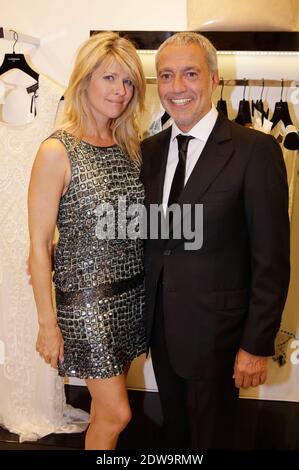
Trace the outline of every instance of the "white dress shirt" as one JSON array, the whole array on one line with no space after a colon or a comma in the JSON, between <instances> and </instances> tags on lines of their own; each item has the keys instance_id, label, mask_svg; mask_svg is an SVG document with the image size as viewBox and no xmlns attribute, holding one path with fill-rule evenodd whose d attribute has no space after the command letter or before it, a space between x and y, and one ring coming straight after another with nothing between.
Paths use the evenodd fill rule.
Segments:
<instances>
[{"instance_id":1,"label":"white dress shirt","mask_svg":"<svg viewBox=\"0 0 299 470\"><path fill-rule=\"evenodd\" d=\"M180 134L193 136L195 138L189 141L187 154L185 178L185 185L192 172L216 122L218 116L218 112L213 104L211 110L187 133L183 133L173 122L170 142L166 169L164 181L163 196L162 201L164 214L166 213L170 190L175 171L178 161L178 145L176 136Z\"/></svg>"}]
</instances>

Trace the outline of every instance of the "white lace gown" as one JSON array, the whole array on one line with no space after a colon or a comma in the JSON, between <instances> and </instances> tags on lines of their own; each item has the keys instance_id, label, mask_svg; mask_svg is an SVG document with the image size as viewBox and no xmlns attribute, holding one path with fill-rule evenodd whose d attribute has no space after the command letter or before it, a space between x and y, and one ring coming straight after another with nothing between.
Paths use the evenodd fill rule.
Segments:
<instances>
[{"instance_id":1,"label":"white lace gown","mask_svg":"<svg viewBox=\"0 0 299 470\"><path fill-rule=\"evenodd\" d=\"M20 436L20 441L35 440L50 433L66 433L83 431L87 426L88 414L66 405L63 379L58 376L57 371L44 362L35 350L35 345L38 327L36 309L32 290L25 271L29 248L29 240L27 220L27 194L31 168L40 143L52 133L59 102L63 92L62 87L40 74L36 117L29 123L22 125L16 125L0 122L0 425Z\"/></svg>"}]
</instances>

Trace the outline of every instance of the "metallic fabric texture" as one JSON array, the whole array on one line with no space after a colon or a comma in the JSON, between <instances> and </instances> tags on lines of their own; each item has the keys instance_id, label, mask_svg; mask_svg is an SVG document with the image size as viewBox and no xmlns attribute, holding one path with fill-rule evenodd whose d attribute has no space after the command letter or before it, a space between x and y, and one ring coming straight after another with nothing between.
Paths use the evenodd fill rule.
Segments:
<instances>
[{"instance_id":1,"label":"metallic fabric texture","mask_svg":"<svg viewBox=\"0 0 299 470\"><path fill-rule=\"evenodd\" d=\"M129 238L125 231L132 223L138 233L138 215L127 210L131 204L144 204L144 189L139 179L139 169L119 146L99 147L77 139L66 131L57 131L50 137L60 140L67 150L71 168L71 181L67 191L60 201L57 224L59 235L54 264L54 282L56 289L57 320L64 338L64 361L58 366L59 374L81 378L108 378L121 374L132 360L145 351L145 339L143 319L144 295L143 268L143 242L138 236Z\"/></svg>"}]
</instances>

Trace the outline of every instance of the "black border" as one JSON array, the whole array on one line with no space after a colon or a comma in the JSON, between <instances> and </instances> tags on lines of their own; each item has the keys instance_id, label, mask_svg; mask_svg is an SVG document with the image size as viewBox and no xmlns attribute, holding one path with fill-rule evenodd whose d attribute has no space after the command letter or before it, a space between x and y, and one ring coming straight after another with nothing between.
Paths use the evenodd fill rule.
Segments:
<instances>
[{"instance_id":1,"label":"black border","mask_svg":"<svg viewBox=\"0 0 299 470\"><path fill-rule=\"evenodd\" d=\"M299 51L299 32L240 32L237 31L233 32L199 32L208 38L215 46L218 51L271 51L275 52L282 51L292 52ZM150 50L156 50L163 41L175 33L172 31L116 31L121 35L127 37L133 41L137 49ZM93 30L89 32L91 35L101 30Z\"/></svg>"}]
</instances>

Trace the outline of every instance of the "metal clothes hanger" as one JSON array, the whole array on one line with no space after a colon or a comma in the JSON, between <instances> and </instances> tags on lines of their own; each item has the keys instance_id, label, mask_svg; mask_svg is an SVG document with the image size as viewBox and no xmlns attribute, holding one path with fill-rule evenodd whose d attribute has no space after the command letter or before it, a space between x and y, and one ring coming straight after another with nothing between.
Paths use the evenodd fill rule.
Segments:
<instances>
[{"instance_id":1,"label":"metal clothes hanger","mask_svg":"<svg viewBox=\"0 0 299 470\"><path fill-rule=\"evenodd\" d=\"M244 126L252 123L251 116L250 108L250 104L248 100L245 100L245 92L247 84L247 81L244 77L243 83L244 81L243 98L239 103L238 113L236 119L235 117L235 122L240 124Z\"/></svg>"},{"instance_id":2,"label":"metal clothes hanger","mask_svg":"<svg viewBox=\"0 0 299 470\"><path fill-rule=\"evenodd\" d=\"M284 88L284 79L281 79L281 94L280 101L276 102L273 115L271 119L272 123L272 129L277 125L279 121L282 121L285 127L289 125L293 125L289 112L288 104L286 101L282 101L283 92Z\"/></svg>"},{"instance_id":3,"label":"metal clothes hanger","mask_svg":"<svg viewBox=\"0 0 299 470\"><path fill-rule=\"evenodd\" d=\"M262 123L263 125L264 118L268 119L269 112L269 108L266 112L264 108L263 96L265 80L263 78L262 80L262 89L260 97L260 99L254 102L253 100L252 103L252 116L254 113L254 109L261 113L261 117Z\"/></svg>"},{"instance_id":4,"label":"metal clothes hanger","mask_svg":"<svg viewBox=\"0 0 299 470\"><path fill-rule=\"evenodd\" d=\"M283 92L284 86L284 81L285 80L281 79L281 94L280 101L276 102L273 115L271 121L273 122L272 129L277 125L279 121L282 121L285 127L290 125L294 126L290 116L289 111L288 105L287 101L282 101ZM299 136L297 130L291 128L291 130L287 133L283 142L284 147L290 150L299 150Z\"/></svg>"},{"instance_id":5,"label":"metal clothes hanger","mask_svg":"<svg viewBox=\"0 0 299 470\"><path fill-rule=\"evenodd\" d=\"M224 84L224 80L222 76L221 78L222 86L221 90L221 94L220 98L217 103L217 105L216 107L218 111L223 113L226 117L228 117L227 104L225 100L223 100L223 94Z\"/></svg>"}]
</instances>

